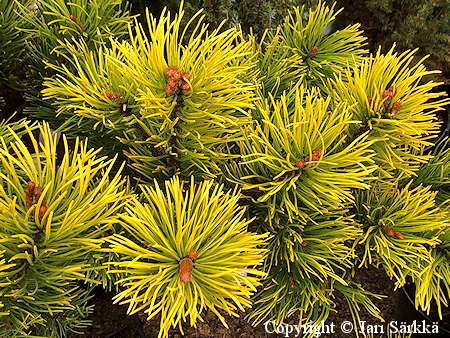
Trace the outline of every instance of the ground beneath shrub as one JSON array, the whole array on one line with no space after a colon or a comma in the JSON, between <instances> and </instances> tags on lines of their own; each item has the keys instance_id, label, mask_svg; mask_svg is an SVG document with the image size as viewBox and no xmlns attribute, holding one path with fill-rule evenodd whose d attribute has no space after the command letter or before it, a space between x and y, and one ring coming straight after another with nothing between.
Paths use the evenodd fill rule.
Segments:
<instances>
[{"instance_id":1,"label":"ground beneath shrub","mask_svg":"<svg viewBox=\"0 0 450 338\"><path fill-rule=\"evenodd\" d=\"M138 318L126 315L126 306L113 305L111 300L112 294L102 294L94 299L95 309L90 319L94 322L91 327L85 330L84 335L70 335L69 338L141 338L134 321ZM169 334L169 338L247 338L284 337L284 335L266 332L263 324L254 328L241 318L225 317L230 329L226 329L223 325L211 311L207 311L204 315L204 322L198 323L196 328L183 325L184 335L177 329L172 329ZM371 268L367 269L363 268L357 271L355 278L366 290L387 296L381 300L373 299L374 302L380 310L383 317L387 323L395 319L398 308L398 291L394 293L394 285L382 270ZM336 311L331 314L325 324L330 325L334 322L334 333L321 335L320 337L337 338L349 338L356 337L356 333L343 333L339 327L346 321L352 321L352 317L349 311L346 301L338 296L337 301ZM138 315L146 338L156 338L159 331L158 317L147 322L145 313ZM366 325L387 325L366 312L361 308L360 315L361 320L366 322ZM294 337L295 332L289 336Z\"/></svg>"}]
</instances>

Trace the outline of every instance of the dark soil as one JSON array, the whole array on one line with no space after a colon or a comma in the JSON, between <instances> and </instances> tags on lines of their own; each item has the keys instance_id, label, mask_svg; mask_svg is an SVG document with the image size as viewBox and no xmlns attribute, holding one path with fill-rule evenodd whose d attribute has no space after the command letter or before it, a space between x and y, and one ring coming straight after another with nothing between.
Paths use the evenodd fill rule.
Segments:
<instances>
[{"instance_id":1,"label":"dark soil","mask_svg":"<svg viewBox=\"0 0 450 338\"><path fill-rule=\"evenodd\" d=\"M23 117L22 112L24 108L25 108L27 104L23 96L22 92L13 89L9 87L4 83L0 85L0 96L5 102L4 106L0 105L0 120L11 118L14 114L14 120L17 120L17 117Z\"/></svg>"},{"instance_id":2,"label":"dark soil","mask_svg":"<svg viewBox=\"0 0 450 338\"><path fill-rule=\"evenodd\" d=\"M445 328L448 331L450 331L450 327L444 325L446 324L450 324L450 309L446 307L445 306L442 310L442 321L439 317L439 315L436 304L432 304L431 311L428 317L433 322L440 322L442 327L443 325Z\"/></svg>"},{"instance_id":3,"label":"dark soil","mask_svg":"<svg viewBox=\"0 0 450 338\"><path fill-rule=\"evenodd\" d=\"M441 337L450 337L450 308L442 306L441 311L442 318L440 317L438 307L435 301L431 301L430 308L429 312L415 311L415 317L409 316L404 316L400 319L402 319L410 321L414 319L420 322L424 320L427 324L438 323L439 331L442 335ZM403 292L399 293L399 298L400 302L412 303L411 299L412 300L414 296L415 288L413 284L409 284L404 288Z\"/></svg>"}]
</instances>

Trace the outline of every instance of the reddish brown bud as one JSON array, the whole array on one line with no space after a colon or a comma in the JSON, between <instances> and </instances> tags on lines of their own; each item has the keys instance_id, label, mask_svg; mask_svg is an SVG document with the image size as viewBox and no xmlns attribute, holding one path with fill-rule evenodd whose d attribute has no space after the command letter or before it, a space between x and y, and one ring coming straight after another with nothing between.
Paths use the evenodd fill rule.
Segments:
<instances>
[{"instance_id":1,"label":"reddish brown bud","mask_svg":"<svg viewBox=\"0 0 450 338\"><path fill-rule=\"evenodd\" d=\"M391 98L392 100L393 94L391 91L385 91L384 93L383 91L382 98L382 99L389 98Z\"/></svg>"},{"instance_id":2,"label":"reddish brown bud","mask_svg":"<svg viewBox=\"0 0 450 338\"><path fill-rule=\"evenodd\" d=\"M45 203L42 203L39 209L39 220L42 220L47 210L47 207Z\"/></svg>"},{"instance_id":3,"label":"reddish brown bud","mask_svg":"<svg viewBox=\"0 0 450 338\"><path fill-rule=\"evenodd\" d=\"M395 231L390 228L391 227L386 226L384 228L383 226L383 231L386 236L391 238L395 236Z\"/></svg>"},{"instance_id":4,"label":"reddish brown bud","mask_svg":"<svg viewBox=\"0 0 450 338\"><path fill-rule=\"evenodd\" d=\"M304 168L305 164L305 162L303 158L298 158L296 161L296 166L301 169Z\"/></svg>"},{"instance_id":5,"label":"reddish brown bud","mask_svg":"<svg viewBox=\"0 0 450 338\"><path fill-rule=\"evenodd\" d=\"M404 238L403 234L397 231L395 231L395 237L400 240L403 240Z\"/></svg>"},{"instance_id":6,"label":"reddish brown bud","mask_svg":"<svg viewBox=\"0 0 450 338\"><path fill-rule=\"evenodd\" d=\"M373 96L368 96L367 98L369 105L371 105L373 100Z\"/></svg>"},{"instance_id":7,"label":"reddish brown bud","mask_svg":"<svg viewBox=\"0 0 450 338\"><path fill-rule=\"evenodd\" d=\"M85 29L85 28L78 20L74 15L69 15L69 19L76 23L84 33Z\"/></svg>"},{"instance_id":8,"label":"reddish brown bud","mask_svg":"<svg viewBox=\"0 0 450 338\"><path fill-rule=\"evenodd\" d=\"M192 270L194 265L191 258L187 257L181 259L179 263L180 279L183 283L192 282L193 279L191 273Z\"/></svg>"},{"instance_id":9,"label":"reddish brown bud","mask_svg":"<svg viewBox=\"0 0 450 338\"><path fill-rule=\"evenodd\" d=\"M307 54L309 58L314 58L316 55L318 51L318 47L317 46L313 46L308 52Z\"/></svg>"},{"instance_id":10,"label":"reddish brown bud","mask_svg":"<svg viewBox=\"0 0 450 338\"><path fill-rule=\"evenodd\" d=\"M190 83L184 82L183 83L181 86L181 89L186 91L191 89L190 85L188 84Z\"/></svg>"},{"instance_id":11,"label":"reddish brown bud","mask_svg":"<svg viewBox=\"0 0 450 338\"><path fill-rule=\"evenodd\" d=\"M194 260L198 258L198 252L195 250L190 250L188 256L191 260Z\"/></svg>"},{"instance_id":12,"label":"reddish brown bud","mask_svg":"<svg viewBox=\"0 0 450 338\"><path fill-rule=\"evenodd\" d=\"M26 188L26 192L32 193L33 192L36 185L35 182L31 181L30 180L27 184Z\"/></svg>"},{"instance_id":13,"label":"reddish brown bud","mask_svg":"<svg viewBox=\"0 0 450 338\"><path fill-rule=\"evenodd\" d=\"M291 288L295 288L295 284L292 276L289 276L289 284Z\"/></svg>"},{"instance_id":14,"label":"reddish brown bud","mask_svg":"<svg viewBox=\"0 0 450 338\"><path fill-rule=\"evenodd\" d=\"M167 95L171 95L176 94L179 90L178 86L176 81L172 79L170 79L167 84L166 89L166 91L165 89Z\"/></svg>"},{"instance_id":15,"label":"reddish brown bud","mask_svg":"<svg viewBox=\"0 0 450 338\"><path fill-rule=\"evenodd\" d=\"M303 247L307 247L308 243L306 241L302 241L301 246Z\"/></svg>"},{"instance_id":16,"label":"reddish brown bud","mask_svg":"<svg viewBox=\"0 0 450 338\"><path fill-rule=\"evenodd\" d=\"M172 79L177 80L178 80L182 79L182 72L178 70L179 71L174 71L172 76L171 77Z\"/></svg>"},{"instance_id":17,"label":"reddish brown bud","mask_svg":"<svg viewBox=\"0 0 450 338\"><path fill-rule=\"evenodd\" d=\"M172 78L174 73L179 71L177 67L172 65L170 66L168 66L167 70L166 68L165 76L169 78Z\"/></svg>"},{"instance_id":18,"label":"reddish brown bud","mask_svg":"<svg viewBox=\"0 0 450 338\"><path fill-rule=\"evenodd\" d=\"M35 182L31 181L30 180L27 184L25 193L26 195L25 201L25 205L27 210L30 209L34 202L34 196Z\"/></svg>"},{"instance_id":19,"label":"reddish brown bud","mask_svg":"<svg viewBox=\"0 0 450 338\"><path fill-rule=\"evenodd\" d=\"M394 86L395 85L393 85L389 87L388 91L392 93L392 95L395 95L396 91L396 90Z\"/></svg>"},{"instance_id":20,"label":"reddish brown bud","mask_svg":"<svg viewBox=\"0 0 450 338\"><path fill-rule=\"evenodd\" d=\"M169 66L166 70L166 77L169 79L167 83L166 90L166 95L172 95L180 93L180 91L185 90L189 90L192 88L186 80L188 80L191 78L189 74L180 70L174 66Z\"/></svg>"},{"instance_id":21,"label":"reddish brown bud","mask_svg":"<svg viewBox=\"0 0 450 338\"><path fill-rule=\"evenodd\" d=\"M34 203L36 203L39 199L41 196L43 192L43 188L38 186L34 188Z\"/></svg>"},{"instance_id":22,"label":"reddish brown bud","mask_svg":"<svg viewBox=\"0 0 450 338\"><path fill-rule=\"evenodd\" d=\"M191 79L190 78L190 75L186 72L182 71L181 74L181 78L187 80Z\"/></svg>"},{"instance_id":23,"label":"reddish brown bud","mask_svg":"<svg viewBox=\"0 0 450 338\"><path fill-rule=\"evenodd\" d=\"M177 87L177 81L176 81L172 79L170 79L167 84L167 86L168 86L174 89Z\"/></svg>"},{"instance_id":24,"label":"reddish brown bud","mask_svg":"<svg viewBox=\"0 0 450 338\"><path fill-rule=\"evenodd\" d=\"M402 104L398 101L397 101L393 103L393 110L394 108L397 112L398 111L402 108Z\"/></svg>"},{"instance_id":25,"label":"reddish brown bud","mask_svg":"<svg viewBox=\"0 0 450 338\"><path fill-rule=\"evenodd\" d=\"M321 148L317 148L312 151L312 161L319 161L322 155L322 150Z\"/></svg>"},{"instance_id":26,"label":"reddish brown bud","mask_svg":"<svg viewBox=\"0 0 450 338\"><path fill-rule=\"evenodd\" d=\"M393 97L393 93L390 91L385 91L382 95L382 100L384 100L383 102L385 107L387 107L390 103L391 102Z\"/></svg>"},{"instance_id":27,"label":"reddish brown bud","mask_svg":"<svg viewBox=\"0 0 450 338\"><path fill-rule=\"evenodd\" d=\"M402 104L398 101L395 101L392 106L389 110L386 115L390 118L394 118L400 110L402 108Z\"/></svg>"},{"instance_id":28,"label":"reddish brown bud","mask_svg":"<svg viewBox=\"0 0 450 338\"><path fill-rule=\"evenodd\" d=\"M171 87L172 86L167 85L165 89L166 94L169 96L174 95L175 93L175 88Z\"/></svg>"},{"instance_id":29,"label":"reddish brown bud","mask_svg":"<svg viewBox=\"0 0 450 338\"><path fill-rule=\"evenodd\" d=\"M190 79L190 75L186 72L180 70L174 66L169 66L166 70L165 74L168 79L168 82L165 90L167 95L172 95L180 93L180 91L184 90L186 91L191 89L191 86L185 81Z\"/></svg>"},{"instance_id":30,"label":"reddish brown bud","mask_svg":"<svg viewBox=\"0 0 450 338\"><path fill-rule=\"evenodd\" d=\"M77 23L80 28L83 32L85 32L85 28L84 25L83 25L79 22Z\"/></svg>"},{"instance_id":31,"label":"reddish brown bud","mask_svg":"<svg viewBox=\"0 0 450 338\"><path fill-rule=\"evenodd\" d=\"M121 95L118 93L111 91L107 91L101 95L101 99L105 100L104 99L106 98L110 100L116 104L121 104L123 99L122 95Z\"/></svg>"}]
</instances>

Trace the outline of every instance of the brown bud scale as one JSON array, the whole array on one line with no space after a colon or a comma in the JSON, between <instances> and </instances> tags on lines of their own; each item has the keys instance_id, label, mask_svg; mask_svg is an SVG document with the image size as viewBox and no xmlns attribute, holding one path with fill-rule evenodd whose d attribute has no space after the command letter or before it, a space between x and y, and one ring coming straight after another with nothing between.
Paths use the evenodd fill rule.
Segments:
<instances>
[{"instance_id":1,"label":"brown bud scale","mask_svg":"<svg viewBox=\"0 0 450 338\"><path fill-rule=\"evenodd\" d=\"M391 238L395 236L395 231L389 227L388 226L384 226L386 227L383 227L383 231L386 236Z\"/></svg>"},{"instance_id":2,"label":"brown bud scale","mask_svg":"<svg viewBox=\"0 0 450 338\"><path fill-rule=\"evenodd\" d=\"M398 101L397 101L393 103L393 107L392 108L396 110L397 111L398 111L402 108L402 104Z\"/></svg>"},{"instance_id":3,"label":"brown bud scale","mask_svg":"<svg viewBox=\"0 0 450 338\"><path fill-rule=\"evenodd\" d=\"M191 273L192 270L194 265L192 259L188 257L184 257L186 258L181 259L179 263L180 279L183 283L192 282L193 280Z\"/></svg>"},{"instance_id":4,"label":"brown bud scale","mask_svg":"<svg viewBox=\"0 0 450 338\"><path fill-rule=\"evenodd\" d=\"M395 231L395 237L400 240L403 240L404 238L403 234L397 231Z\"/></svg>"},{"instance_id":5,"label":"brown bud scale","mask_svg":"<svg viewBox=\"0 0 450 338\"><path fill-rule=\"evenodd\" d=\"M317 46L313 46L308 52L307 54L309 58L314 58L316 55L318 51L318 47Z\"/></svg>"},{"instance_id":6,"label":"brown bud scale","mask_svg":"<svg viewBox=\"0 0 450 338\"><path fill-rule=\"evenodd\" d=\"M34 196L35 182L31 181L30 180L27 184L25 194L26 195L25 200L25 205L27 210L30 209L34 202Z\"/></svg>"},{"instance_id":7,"label":"brown bud scale","mask_svg":"<svg viewBox=\"0 0 450 338\"><path fill-rule=\"evenodd\" d=\"M298 158L296 161L296 166L301 169L305 166L305 162L302 158Z\"/></svg>"},{"instance_id":8,"label":"brown bud scale","mask_svg":"<svg viewBox=\"0 0 450 338\"><path fill-rule=\"evenodd\" d=\"M123 100L123 99L122 95L116 92L111 91L107 91L101 95L101 99L106 99L106 98L110 100L116 104L121 104Z\"/></svg>"},{"instance_id":9,"label":"brown bud scale","mask_svg":"<svg viewBox=\"0 0 450 338\"><path fill-rule=\"evenodd\" d=\"M198 258L198 252L195 250L190 250L188 256L191 260L194 260Z\"/></svg>"},{"instance_id":10,"label":"brown bud scale","mask_svg":"<svg viewBox=\"0 0 450 338\"><path fill-rule=\"evenodd\" d=\"M291 288L295 288L295 284L292 276L289 276L289 284Z\"/></svg>"},{"instance_id":11,"label":"brown bud scale","mask_svg":"<svg viewBox=\"0 0 450 338\"><path fill-rule=\"evenodd\" d=\"M45 203L43 202L40 207L39 212L39 219L41 222L44 216L46 211L47 211L47 207Z\"/></svg>"},{"instance_id":12,"label":"brown bud scale","mask_svg":"<svg viewBox=\"0 0 450 338\"><path fill-rule=\"evenodd\" d=\"M34 192L34 201L32 202L36 203L37 203L37 202L40 198L43 192L43 188L38 186L39 187L35 187Z\"/></svg>"},{"instance_id":13,"label":"brown bud scale","mask_svg":"<svg viewBox=\"0 0 450 338\"><path fill-rule=\"evenodd\" d=\"M175 66L171 65L166 69L165 74L168 80L165 90L166 94L169 96L176 94L178 94L183 91L191 90L191 85L186 81L190 79L190 75L186 72L180 70Z\"/></svg>"},{"instance_id":14,"label":"brown bud scale","mask_svg":"<svg viewBox=\"0 0 450 338\"><path fill-rule=\"evenodd\" d=\"M322 150L321 148L317 148L312 151L312 161L319 161L322 155Z\"/></svg>"}]
</instances>

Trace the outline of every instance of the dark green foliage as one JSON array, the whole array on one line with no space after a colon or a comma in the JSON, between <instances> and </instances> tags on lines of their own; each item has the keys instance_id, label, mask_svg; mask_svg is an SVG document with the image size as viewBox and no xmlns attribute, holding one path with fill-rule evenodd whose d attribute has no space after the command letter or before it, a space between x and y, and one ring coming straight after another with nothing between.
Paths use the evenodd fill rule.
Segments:
<instances>
[{"instance_id":1,"label":"dark green foliage","mask_svg":"<svg viewBox=\"0 0 450 338\"><path fill-rule=\"evenodd\" d=\"M22 63L25 56L25 42L26 44L25 34L20 32L17 28L22 28L27 26L26 21L17 14L17 10L19 9L18 3L14 0L2 0L0 3L0 86L3 81L8 80L9 76L13 74ZM26 7L30 7L32 3L28 0L19 1Z\"/></svg>"},{"instance_id":2,"label":"dark green foliage","mask_svg":"<svg viewBox=\"0 0 450 338\"><path fill-rule=\"evenodd\" d=\"M336 9L344 8L333 29L342 28L357 23L361 23L364 36L368 37L369 48L374 53L380 44L384 53L395 43L399 52L409 49L419 48L418 59L430 53L431 57L424 63L431 69L440 69L444 71L443 78L450 81L450 37L450 2L443 0L432 1L426 0L385 0L381 1L375 0L338 0ZM189 18L199 10L203 8L207 22L211 23L211 28L217 27L222 20L227 20L225 27L239 26L246 34L251 30L259 37L263 36L265 28L275 28L284 18L292 6L306 5L307 8L314 8L319 1L313 0L274 0L254 1L250 0L238 1L222 0L217 1L193 0L186 2L185 9ZM172 0L160 0L160 5L167 6L172 12L177 10L179 2ZM145 1L139 0L134 0L139 5ZM330 6L334 1L326 1Z\"/></svg>"},{"instance_id":3,"label":"dark green foliage","mask_svg":"<svg viewBox=\"0 0 450 338\"><path fill-rule=\"evenodd\" d=\"M211 30L218 27L225 19L226 21L222 29L226 29L237 26L246 34L253 32L257 37L261 38L267 28L273 28L280 24L285 18L289 11L294 6L299 6L304 5L308 8L313 8L320 2L317 0L264 0L259 1L249 0L234 1L230 0L221 0L217 1L205 0L190 0L185 3L186 14L188 18L202 9ZM171 12L177 12L179 5L179 1L173 0L160 0L161 4L168 7Z\"/></svg>"},{"instance_id":4,"label":"dark green foliage","mask_svg":"<svg viewBox=\"0 0 450 338\"><path fill-rule=\"evenodd\" d=\"M430 58L425 63L429 69L440 69L444 71L442 78L450 81L450 37L450 2L446 0L431 1L427 0L359 0L355 1L347 0L339 0L337 7L345 7L337 26L344 27L350 23L361 22L364 33L368 38L370 50L374 51L381 45L384 53L395 43L399 52L409 49L420 48L417 57L419 58L429 54Z\"/></svg>"}]
</instances>

